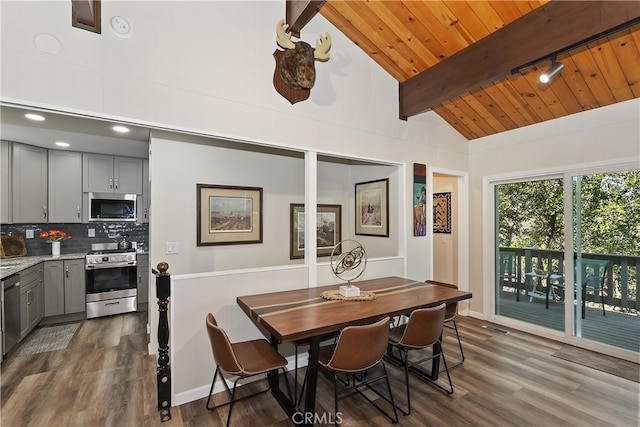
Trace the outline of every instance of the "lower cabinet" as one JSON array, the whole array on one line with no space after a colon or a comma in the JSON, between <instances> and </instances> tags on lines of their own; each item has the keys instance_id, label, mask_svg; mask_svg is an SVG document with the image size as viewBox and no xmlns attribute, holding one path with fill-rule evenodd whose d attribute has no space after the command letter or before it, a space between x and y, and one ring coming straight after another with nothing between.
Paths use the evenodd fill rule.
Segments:
<instances>
[{"instance_id":1,"label":"lower cabinet","mask_svg":"<svg viewBox=\"0 0 640 427\"><path fill-rule=\"evenodd\" d=\"M33 330L44 317L43 280L43 275L42 264L37 265L29 268L20 273L20 341Z\"/></svg>"},{"instance_id":2,"label":"lower cabinet","mask_svg":"<svg viewBox=\"0 0 640 427\"><path fill-rule=\"evenodd\" d=\"M86 311L85 290L85 280L84 259L74 259L70 260L50 261L44 262L44 313L45 317L82 312Z\"/></svg>"},{"instance_id":3,"label":"lower cabinet","mask_svg":"<svg viewBox=\"0 0 640 427\"><path fill-rule=\"evenodd\" d=\"M149 283L149 255L143 255L137 254L137 274L138 278L137 289L137 303L139 308L148 309L148 301L149 297L148 293Z\"/></svg>"}]
</instances>

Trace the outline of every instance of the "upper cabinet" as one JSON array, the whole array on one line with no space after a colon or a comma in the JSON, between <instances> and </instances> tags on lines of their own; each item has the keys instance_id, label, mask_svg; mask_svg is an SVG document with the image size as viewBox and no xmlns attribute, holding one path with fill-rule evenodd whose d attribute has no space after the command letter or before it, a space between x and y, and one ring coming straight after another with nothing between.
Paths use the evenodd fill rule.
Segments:
<instances>
[{"instance_id":1,"label":"upper cabinet","mask_svg":"<svg viewBox=\"0 0 640 427\"><path fill-rule=\"evenodd\" d=\"M11 197L11 164L10 157L11 143L3 140L0 143L0 219L0 223L8 223L12 222L10 205Z\"/></svg>"},{"instance_id":2,"label":"upper cabinet","mask_svg":"<svg viewBox=\"0 0 640 427\"><path fill-rule=\"evenodd\" d=\"M95 154L83 154L82 192L95 192L129 194L142 194L143 190L142 186L143 164L142 159Z\"/></svg>"},{"instance_id":3,"label":"upper cabinet","mask_svg":"<svg viewBox=\"0 0 640 427\"><path fill-rule=\"evenodd\" d=\"M14 143L12 159L12 214L14 223L37 222L48 222L47 191L47 150L39 147Z\"/></svg>"},{"instance_id":4,"label":"upper cabinet","mask_svg":"<svg viewBox=\"0 0 640 427\"><path fill-rule=\"evenodd\" d=\"M82 153L56 150L49 150L48 194L49 222L54 223L79 223L82 221L81 214L82 190Z\"/></svg>"}]
</instances>

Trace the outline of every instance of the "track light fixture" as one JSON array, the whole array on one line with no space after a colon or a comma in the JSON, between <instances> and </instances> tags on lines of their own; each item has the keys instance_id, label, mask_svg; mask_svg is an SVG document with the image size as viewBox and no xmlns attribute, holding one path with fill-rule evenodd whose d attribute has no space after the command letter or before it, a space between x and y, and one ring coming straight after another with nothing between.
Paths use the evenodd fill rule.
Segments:
<instances>
[{"instance_id":1,"label":"track light fixture","mask_svg":"<svg viewBox=\"0 0 640 427\"><path fill-rule=\"evenodd\" d=\"M564 67L562 63L553 58L551 62L551 66L543 73L539 77L540 82L544 83L548 83L551 79L561 72Z\"/></svg>"}]
</instances>

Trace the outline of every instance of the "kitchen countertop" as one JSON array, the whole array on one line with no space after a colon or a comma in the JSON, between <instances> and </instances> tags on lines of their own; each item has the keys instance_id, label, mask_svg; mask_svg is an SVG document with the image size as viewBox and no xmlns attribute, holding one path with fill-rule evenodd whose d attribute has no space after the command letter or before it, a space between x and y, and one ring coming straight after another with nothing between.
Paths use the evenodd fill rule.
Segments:
<instances>
[{"instance_id":1,"label":"kitchen countertop","mask_svg":"<svg viewBox=\"0 0 640 427\"><path fill-rule=\"evenodd\" d=\"M87 253L80 253L62 254L58 257L54 257L50 255L40 256L31 256L8 258L0 259L0 279L3 279L37 264L44 261L70 260L71 259L83 259Z\"/></svg>"},{"instance_id":2,"label":"kitchen countertop","mask_svg":"<svg viewBox=\"0 0 640 427\"><path fill-rule=\"evenodd\" d=\"M62 254L58 257L54 257L50 255L17 257L7 258L0 259L0 280L4 280L5 278L22 271L41 262L48 261L52 261L76 259L83 259L87 253L83 252L79 253ZM149 255L148 251L138 250L137 255Z\"/></svg>"}]
</instances>

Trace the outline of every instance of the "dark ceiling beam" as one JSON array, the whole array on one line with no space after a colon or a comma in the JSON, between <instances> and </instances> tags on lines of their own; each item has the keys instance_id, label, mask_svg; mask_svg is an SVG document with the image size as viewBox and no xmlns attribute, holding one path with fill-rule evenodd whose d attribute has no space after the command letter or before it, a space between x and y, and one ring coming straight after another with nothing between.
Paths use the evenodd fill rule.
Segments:
<instances>
[{"instance_id":1,"label":"dark ceiling beam","mask_svg":"<svg viewBox=\"0 0 640 427\"><path fill-rule=\"evenodd\" d=\"M82 29L101 34L101 0L71 0L72 4L72 26Z\"/></svg>"},{"instance_id":2,"label":"dark ceiling beam","mask_svg":"<svg viewBox=\"0 0 640 427\"><path fill-rule=\"evenodd\" d=\"M447 101L491 82L505 77L513 72L602 37L640 21L640 1L552 1L529 13L437 64L399 84L399 114L402 119L427 111Z\"/></svg>"},{"instance_id":3,"label":"dark ceiling beam","mask_svg":"<svg viewBox=\"0 0 640 427\"><path fill-rule=\"evenodd\" d=\"M286 22L289 26L288 31L290 31L292 35L298 38L300 37L300 33L303 27L315 16L327 0L286 0Z\"/></svg>"}]
</instances>

